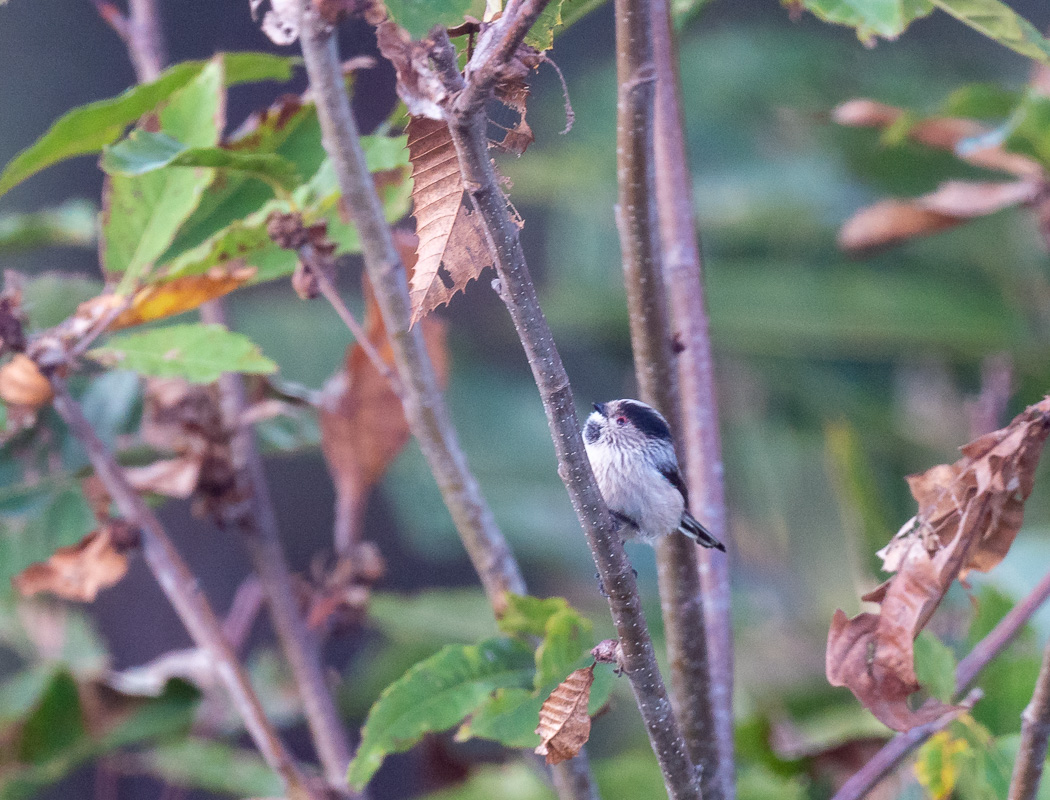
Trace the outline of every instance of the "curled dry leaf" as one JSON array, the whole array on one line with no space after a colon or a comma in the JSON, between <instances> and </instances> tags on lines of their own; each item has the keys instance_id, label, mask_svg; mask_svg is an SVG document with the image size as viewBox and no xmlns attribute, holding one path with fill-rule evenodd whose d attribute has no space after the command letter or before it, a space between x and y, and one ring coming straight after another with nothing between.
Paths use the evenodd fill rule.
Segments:
<instances>
[{"instance_id":1,"label":"curled dry leaf","mask_svg":"<svg viewBox=\"0 0 1050 800\"><path fill-rule=\"evenodd\" d=\"M255 276L256 267L246 266L243 261L232 261L216 267L203 274L182 277L144 287L133 295L129 307L118 316L109 327L110 331L125 328L168 317L195 309L207 302L227 294L242 286Z\"/></svg>"},{"instance_id":2,"label":"curled dry leaf","mask_svg":"<svg viewBox=\"0 0 1050 800\"><path fill-rule=\"evenodd\" d=\"M405 103L410 114L415 117L425 117L434 120L444 120L442 104L448 96L442 79L433 69L430 54L434 42L427 38L415 42L408 33L393 21L387 20L377 26L377 45L381 53L395 67L397 82L397 94Z\"/></svg>"},{"instance_id":3,"label":"curled dry leaf","mask_svg":"<svg viewBox=\"0 0 1050 800\"><path fill-rule=\"evenodd\" d=\"M39 408L51 401L53 394L50 382L41 372L33 360L21 353L16 353L12 359L0 369L0 398L3 402L30 410Z\"/></svg>"},{"instance_id":4,"label":"curled dry leaf","mask_svg":"<svg viewBox=\"0 0 1050 800\"><path fill-rule=\"evenodd\" d=\"M540 711L540 722L535 732L541 737L541 744L536 747L535 753L546 757L546 764L554 765L575 757L589 738L591 723L588 708L591 686L594 680L594 664L586 668L575 670L558 686L544 702Z\"/></svg>"},{"instance_id":5,"label":"curled dry leaf","mask_svg":"<svg viewBox=\"0 0 1050 800\"><path fill-rule=\"evenodd\" d=\"M843 225L838 234L839 247L849 252L862 253L904 242L917 237L930 235L956 226L972 219L1036 200L1042 191L1042 182L1033 178L1010 182L981 182L953 181L944 183L933 193L910 200L886 200L860 210Z\"/></svg>"},{"instance_id":6,"label":"curled dry leaf","mask_svg":"<svg viewBox=\"0 0 1050 800\"><path fill-rule=\"evenodd\" d=\"M187 499L192 495L198 485L202 467L202 460L192 456L184 456L179 458L161 460L145 466L125 468L125 476L130 484L139 492L149 492L178 499Z\"/></svg>"},{"instance_id":7,"label":"curled dry leaf","mask_svg":"<svg viewBox=\"0 0 1050 800\"><path fill-rule=\"evenodd\" d=\"M410 432L401 407L400 399L388 381L361 346L354 344L348 348L343 368L330 379L322 393L319 415L323 451L335 484L338 498L337 528L344 532L336 537L346 541L353 541L367 495L408 441ZM393 353L377 301L369 283L364 280L367 337L386 365L393 366ZM443 386L447 380L447 360L444 325L440 320L425 320L422 332L429 353ZM398 231L395 241L407 269L412 270L415 259L416 237Z\"/></svg>"},{"instance_id":8,"label":"curled dry leaf","mask_svg":"<svg viewBox=\"0 0 1050 800\"><path fill-rule=\"evenodd\" d=\"M534 140L534 136L530 127L526 121L526 102L529 95L529 89L525 79L545 61L545 56L534 48L521 43L513 58L501 66L500 73L495 89L496 98L515 111L519 117L518 123L505 130L504 138L495 145L501 149L521 155Z\"/></svg>"},{"instance_id":9,"label":"curled dry leaf","mask_svg":"<svg viewBox=\"0 0 1050 800\"><path fill-rule=\"evenodd\" d=\"M907 730L941 716L948 708L932 699L913 712L906 699L920 688L914 670L913 641L929 620L954 579L962 580L970 570L988 571L1002 560L1015 538L1023 520L1023 505L1032 490L1035 470L1050 429L1050 397L1016 417L1007 427L981 437L962 448L963 457L953 464L936 466L907 480L920 510L881 552L885 570L896 574L863 599L881 604L879 613L863 613L849 620L841 610L835 613L829 634L826 661L827 678L832 685L848 687L872 713L892 729Z\"/></svg>"},{"instance_id":10,"label":"curled dry leaf","mask_svg":"<svg viewBox=\"0 0 1050 800\"><path fill-rule=\"evenodd\" d=\"M125 553L132 547L137 545L138 537L133 528L121 521L111 521L89 534L78 544L57 549L47 561L32 564L12 579L13 584L22 596L27 597L46 592L75 601L90 602L95 599L99 591L117 583L126 573L128 565Z\"/></svg>"},{"instance_id":11,"label":"curled dry leaf","mask_svg":"<svg viewBox=\"0 0 1050 800\"><path fill-rule=\"evenodd\" d=\"M417 221L418 261L410 283L413 325L432 310L446 303L472 280L479 277L483 269L493 263L480 221L474 209L468 206L457 155L448 127L444 122L413 116L407 130L413 181L413 214Z\"/></svg>"}]
</instances>

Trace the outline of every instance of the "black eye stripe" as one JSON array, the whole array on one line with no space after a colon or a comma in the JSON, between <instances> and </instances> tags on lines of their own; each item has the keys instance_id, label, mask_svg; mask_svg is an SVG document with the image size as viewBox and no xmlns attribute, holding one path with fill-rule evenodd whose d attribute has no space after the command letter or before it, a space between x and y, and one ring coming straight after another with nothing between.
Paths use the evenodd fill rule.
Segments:
<instances>
[{"instance_id":1,"label":"black eye stripe","mask_svg":"<svg viewBox=\"0 0 1050 800\"><path fill-rule=\"evenodd\" d=\"M631 402L624 402L619 412L627 417L628 421L642 433L650 437L666 441L671 441L671 434L668 424L661 415L652 408Z\"/></svg>"}]
</instances>

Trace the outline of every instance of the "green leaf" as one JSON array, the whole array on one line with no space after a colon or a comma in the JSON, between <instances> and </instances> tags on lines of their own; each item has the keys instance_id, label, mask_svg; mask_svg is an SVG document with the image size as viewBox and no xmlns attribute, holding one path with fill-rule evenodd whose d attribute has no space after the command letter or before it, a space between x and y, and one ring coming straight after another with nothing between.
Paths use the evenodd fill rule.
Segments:
<instances>
[{"instance_id":1,"label":"green leaf","mask_svg":"<svg viewBox=\"0 0 1050 800\"><path fill-rule=\"evenodd\" d=\"M392 18L415 39L419 39L426 35L434 26L453 27L462 23L468 14L480 20L483 16L485 7L484 0L388 0L385 4Z\"/></svg>"},{"instance_id":2,"label":"green leaf","mask_svg":"<svg viewBox=\"0 0 1050 800\"><path fill-rule=\"evenodd\" d=\"M191 738L157 747L142 755L145 768L170 784L237 796L274 797L282 795L282 784L280 779L255 752L242 749L218 742L196 738Z\"/></svg>"},{"instance_id":3,"label":"green leaf","mask_svg":"<svg viewBox=\"0 0 1050 800\"><path fill-rule=\"evenodd\" d=\"M591 623L582 617L574 610L570 608L552 615L544 627L544 638L534 654L537 670L534 683L535 688L541 692L548 688L552 688L565 679L573 670L583 667L592 660L589 652L592 646Z\"/></svg>"},{"instance_id":4,"label":"green leaf","mask_svg":"<svg viewBox=\"0 0 1050 800\"><path fill-rule=\"evenodd\" d=\"M955 692L955 677L956 659L951 649L928 631L921 631L914 642L915 671L918 681L934 697L946 703L951 701Z\"/></svg>"},{"instance_id":5,"label":"green leaf","mask_svg":"<svg viewBox=\"0 0 1050 800\"><path fill-rule=\"evenodd\" d=\"M37 705L44 693L51 684L54 669L48 665L38 665L33 668L22 670L4 680L0 687L0 727L25 717L33 707Z\"/></svg>"},{"instance_id":6,"label":"green leaf","mask_svg":"<svg viewBox=\"0 0 1050 800\"><path fill-rule=\"evenodd\" d=\"M117 97L95 102L73 109L58 119L40 139L17 155L0 174L0 195L41 170L72 157L94 153L119 139L125 129L196 78L209 61L188 61L171 67L151 83L135 86ZM268 54L250 53L225 54L227 85L264 80L284 81L289 79L298 60Z\"/></svg>"},{"instance_id":7,"label":"green leaf","mask_svg":"<svg viewBox=\"0 0 1050 800\"><path fill-rule=\"evenodd\" d=\"M422 800L491 800L495 798L502 800L550 800L554 796L550 788L540 777L540 771L520 760L516 760L500 765L484 765L472 770L469 778L465 783L423 796ZM656 797L655 792L650 794L620 795L624 797ZM662 788L663 784L658 782L657 786ZM611 796L603 792L603 797Z\"/></svg>"},{"instance_id":8,"label":"green leaf","mask_svg":"<svg viewBox=\"0 0 1050 800\"><path fill-rule=\"evenodd\" d=\"M541 13L525 38L525 43L542 52L552 47L555 35L563 32L584 16L604 4L608 0L552 0Z\"/></svg>"},{"instance_id":9,"label":"green leaf","mask_svg":"<svg viewBox=\"0 0 1050 800\"><path fill-rule=\"evenodd\" d=\"M408 750L428 732L447 730L486 701L496 689L511 687L525 688L531 684L533 672L532 652L525 643L503 638L492 638L475 645L449 645L433 656L415 665L400 679L386 688L371 710L363 730L360 747L348 770L347 778L352 788L361 789L366 785L387 755Z\"/></svg>"},{"instance_id":10,"label":"green leaf","mask_svg":"<svg viewBox=\"0 0 1050 800\"><path fill-rule=\"evenodd\" d=\"M0 216L0 254L20 252L31 248L60 246L67 247L90 247L94 245L96 234L96 209L93 204L80 200L73 200L51 209L21 214L8 214Z\"/></svg>"},{"instance_id":11,"label":"green leaf","mask_svg":"<svg viewBox=\"0 0 1050 800\"><path fill-rule=\"evenodd\" d=\"M1023 98L1018 91L1004 88L998 84L990 83L975 83L959 87L948 96L941 107L940 114L944 116L968 118L982 120L1001 120L1010 115Z\"/></svg>"},{"instance_id":12,"label":"green leaf","mask_svg":"<svg viewBox=\"0 0 1050 800\"><path fill-rule=\"evenodd\" d=\"M100 164L103 170L110 174L141 175L169 167L201 167L242 172L289 192L300 184L301 179L294 164L281 156L271 153L250 153L234 151L219 147L188 147L167 134L136 130L118 144L105 148Z\"/></svg>"},{"instance_id":13,"label":"green leaf","mask_svg":"<svg viewBox=\"0 0 1050 800\"><path fill-rule=\"evenodd\" d=\"M1031 157L1046 167L1050 164L1050 123L1050 98L1030 92L1022 101L1006 125L1006 135L1003 145L1007 150Z\"/></svg>"},{"instance_id":14,"label":"green leaf","mask_svg":"<svg viewBox=\"0 0 1050 800\"><path fill-rule=\"evenodd\" d=\"M212 169L164 170L135 176L115 175L107 177L104 194L102 261L107 272L124 274L125 285L151 266L170 246L180 226L193 212L214 176ZM191 147L211 147L218 143L224 121L224 95L221 59L216 58L196 78L175 94L159 114L160 129Z\"/></svg>"},{"instance_id":15,"label":"green leaf","mask_svg":"<svg viewBox=\"0 0 1050 800\"><path fill-rule=\"evenodd\" d=\"M101 281L79 276L58 272L47 272L32 277L27 280L22 289L23 301L22 306L27 316L30 330L39 330L56 325L74 313L79 304L100 294L104 288Z\"/></svg>"},{"instance_id":16,"label":"green leaf","mask_svg":"<svg viewBox=\"0 0 1050 800\"><path fill-rule=\"evenodd\" d=\"M507 599L507 607L498 623L500 630L508 635L521 636L543 636L548 622L556 614L571 610L567 600L562 597L538 598L538 597L508 594Z\"/></svg>"},{"instance_id":17,"label":"green leaf","mask_svg":"<svg viewBox=\"0 0 1050 800\"><path fill-rule=\"evenodd\" d=\"M77 543L96 526L95 517L78 486L71 482L37 491L28 490L23 496L28 501L19 515L0 521L0 584L8 585L12 577L34 562L46 560L57 548Z\"/></svg>"},{"instance_id":18,"label":"green leaf","mask_svg":"<svg viewBox=\"0 0 1050 800\"><path fill-rule=\"evenodd\" d=\"M802 6L826 22L843 25L856 29L858 37L864 41L869 41L878 36L888 39L895 39L916 19L929 14L933 7L931 0L802 0Z\"/></svg>"},{"instance_id":19,"label":"green leaf","mask_svg":"<svg viewBox=\"0 0 1050 800\"><path fill-rule=\"evenodd\" d=\"M1007 5L997 0L929 0L936 6L965 24L1012 50L1042 63L1050 64L1050 43L1036 28Z\"/></svg>"},{"instance_id":20,"label":"green leaf","mask_svg":"<svg viewBox=\"0 0 1050 800\"><path fill-rule=\"evenodd\" d=\"M254 374L269 374L277 370L276 364L262 355L257 346L247 337L217 324L199 324L191 323L169 326L130 334L111 336L105 346L90 351L89 355L101 362L155 377L182 377L195 383L209 383L215 381L225 372L237 372Z\"/></svg>"},{"instance_id":21,"label":"green leaf","mask_svg":"<svg viewBox=\"0 0 1050 800\"><path fill-rule=\"evenodd\" d=\"M66 749L71 747L86 734L76 683L73 677L65 669L56 672L42 694L35 708L22 727L18 745L18 761L29 764L41 764L56 756Z\"/></svg>"},{"instance_id":22,"label":"green leaf","mask_svg":"<svg viewBox=\"0 0 1050 800\"><path fill-rule=\"evenodd\" d=\"M969 747L965 740L957 738L947 731L941 731L929 739L919 751L914 769L917 780L932 800L947 800L952 794L958 782Z\"/></svg>"}]
</instances>

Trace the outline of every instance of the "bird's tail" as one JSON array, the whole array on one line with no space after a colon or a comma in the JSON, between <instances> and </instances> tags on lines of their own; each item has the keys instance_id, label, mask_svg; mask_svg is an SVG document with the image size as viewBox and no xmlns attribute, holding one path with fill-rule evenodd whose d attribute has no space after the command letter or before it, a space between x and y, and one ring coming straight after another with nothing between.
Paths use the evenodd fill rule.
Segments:
<instances>
[{"instance_id":1,"label":"bird's tail","mask_svg":"<svg viewBox=\"0 0 1050 800\"><path fill-rule=\"evenodd\" d=\"M680 531L703 547L716 549L725 553L726 547L719 541L697 520L691 515L688 510L683 513L682 521L678 529Z\"/></svg>"}]
</instances>

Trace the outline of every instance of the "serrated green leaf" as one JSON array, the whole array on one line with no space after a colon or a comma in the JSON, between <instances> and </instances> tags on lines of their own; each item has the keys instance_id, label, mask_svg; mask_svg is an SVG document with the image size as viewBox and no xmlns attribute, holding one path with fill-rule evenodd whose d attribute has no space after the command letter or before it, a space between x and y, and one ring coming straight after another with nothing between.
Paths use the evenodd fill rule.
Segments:
<instances>
[{"instance_id":1,"label":"serrated green leaf","mask_svg":"<svg viewBox=\"0 0 1050 800\"><path fill-rule=\"evenodd\" d=\"M274 153L259 153L241 152L219 147L188 147L165 133L136 130L120 142L104 149L100 165L108 174L141 175L169 167L201 167L240 172L260 179L288 193L300 184L301 178L293 163Z\"/></svg>"},{"instance_id":2,"label":"serrated green leaf","mask_svg":"<svg viewBox=\"0 0 1050 800\"><path fill-rule=\"evenodd\" d=\"M584 666L592 660L589 653L593 643L591 633L592 627L590 622L582 617L574 609L568 608L551 616L544 628L544 638L534 654L537 669L534 686L541 691L550 686L555 686L563 680L574 670Z\"/></svg>"},{"instance_id":3,"label":"serrated green leaf","mask_svg":"<svg viewBox=\"0 0 1050 800\"><path fill-rule=\"evenodd\" d=\"M209 61L189 61L172 66L151 83L135 86L117 97L99 101L75 108L58 119L43 136L16 156L0 174L0 195L43 169L70 158L98 152L105 146L117 141L127 128L197 77ZM293 67L300 60L261 53L233 53L224 55L227 85L264 80L285 81L291 77Z\"/></svg>"},{"instance_id":4,"label":"serrated green leaf","mask_svg":"<svg viewBox=\"0 0 1050 800\"><path fill-rule=\"evenodd\" d=\"M1050 42L1035 27L1006 4L996 0L930 0L934 5L970 27L1018 53L1045 64L1050 64Z\"/></svg>"},{"instance_id":5,"label":"serrated green leaf","mask_svg":"<svg viewBox=\"0 0 1050 800\"><path fill-rule=\"evenodd\" d=\"M212 169L168 170L132 176L112 175L107 178L104 193L102 261L107 272L124 275L125 285L151 266L170 246L179 228L196 207L215 174ZM217 144L224 124L224 99L222 60L217 58L201 71L195 79L173 95L170 101L159 113L160 127L164 132L190 147L210 147Z\"/></svg>"},{"instance_id":6,"label":"serrated green leaf","mask_svg":"<svg viewBox=\"0 0 1050 800\"><path fill-rule=\"evenodd\" d=\"M524 42L542 52L553 46L555 36L559 35L584 16L607 2L607 0L552 0L541 13L525 38Z\"/></svg>"},{"instance_id":7,"label":"serrated green leaf","mask_svg":"<svg viewBox=\"0 0 1050 800\"><path fill-rule=\"evenodd\" d=\"M96 218L97 210L92 203L74 199L54 208L23 214L7 214L0 216L0 254L17 252L38 247L92 247L96 237Z\"/></svg>"},{"instance_id":8,"label":"serrated green leaf","mask_svg":"<svg viewBox=\"0 0 1050 800\"><path fill-rule=\"evenodd\" d=\"M456 739L461 742L471 738L481 738L496 741L509 748L534 749L540 742L540 737L534 732L539 722L539 713L546 696L538 692L519 688L500 689L478 708L468 721L463 724L457 732Z\"/></svg>"},{"instance_id":9,"label":"serrated green leaf","mask_svg":"<svg viewBox=\"0 0 1050 800\"><path fill-rule=\"evenodd\" d=\"M363 730L361 745L348 770L347 780L353 788L361 789L366 785L387 755L408 750L428 732L445 730L456 724L486 701L496 689L514 687L524 688L532 683L533 657L529 646L512 639L492 638L475 645L449 645L433 656L417 664L400 679L386 688L371 710Z\"/></svg>"},{"instance_id":10,"label":"serrated green leaf","mask_svg":"<svg viewBox=\"0 0 1050 800\"><path fill-rule=\"evenodd\" d=\"M256 753L215 741L192 738L151 749L142 755L146 769L170 784L237 796L272 797L281 796L283 787L281 780Z\"/></svg>"},{"instance_id":11,"label":"serrated green leaf","mask_svg":"<svg viewBox=\"0 0 1050 800\"><path fill-rule=\"evenodd\" d=\"M118 364L121 368L157 377L182 377L192 382L207 383L215 381L225 372L268 374L277 370L276 364L261 354L257 346L247 337L217 324L180 324L129 334L111 336L105 346L89 351L90 356L106 364Z\"/></svg>"},{"instance_id":12,"label":"serrated green leaf","mask_svg":"<svg viewBox=\"0 0 1050 800\"><path fill-rule=\"evenodd\" d=\"M64 750L74 746L86 733L75 680L66 670L59 670L53 676L41 695L34 709L22 727L18 743L18 760L27 764L41 764L55 757Z\"/></svg>"}]
</instances>

